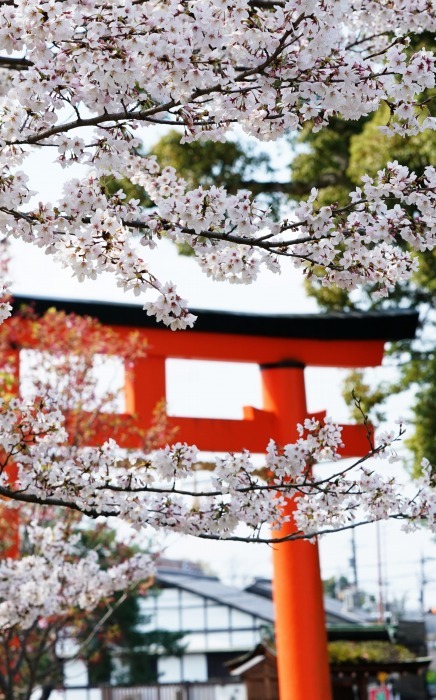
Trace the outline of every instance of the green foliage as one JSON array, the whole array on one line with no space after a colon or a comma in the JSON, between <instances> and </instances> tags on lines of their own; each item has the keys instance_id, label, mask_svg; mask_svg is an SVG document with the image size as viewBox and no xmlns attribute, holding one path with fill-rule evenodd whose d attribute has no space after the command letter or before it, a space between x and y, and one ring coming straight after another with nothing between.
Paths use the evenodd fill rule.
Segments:
<instances>
[{"instance_id":1,"label":"green foliage","mask_svg":"<svg viewBox=\"0 0 436 700\"><path fill-rule=\"evenodd\" d=\"M149 153L155 155L162 167L172 166L187 181L189 186L195 188L201 185L205 187L216 186L224 186L229 192L236 192L239 188L244 187L244 183L252 178L259 169L271 172L269 157L265 154L257 153L251 148L243 149L237 142L229 141L224 143L212 141L203 141L181 144L181 134L173 129L158 141Z\"/></svg>"},{"instance_id":2,"label":"green foliage","mask_svg":"<svg viewBox=\"0 0 436 700\"><path fill-rule=\"evenodd\" d=\"M416 400L414 409L415 429L414 434L406 441L406 445L410 448L415 457L414 468L414 474L417 475L423 458L428 459L432 465L436 465L436 353L432 352L420 360L416 359L409 364L408 371L403 373L403 384L414 383L417 387ZM432 471L435 478L436 472Z\"/></svg>"},{"instance_id":3,"label":"green foliage","mask_svg":"<svg viewBox=\"0 0 436 700\"><path fill-rule=\"evenodd\" d=\"M240 189L248 189L261 200L262 204L269 207L272 215L277 217L282 199L282 188L271 182L264 182L265 178L273 173L269 155L256 150L250 145L244 147L236 141L217 142L208 140L181 144L181 135L178 131L172 130L158 141L149 152L155 156L162 167L174 167L179 175L187 181L189 187L194 188L201 186L207 188L212 186L223 187L230 193L235 193ZM183 248L180 252L189 253L191 249Z\"/></svg>"},{"instance_id":4,"label":"green foliage","mask_svg":"<svg viewBox=\"0 0 436 700\"><path fill-rule=\"evenodd\" d=\"M422 350L418 353L411 342L392 344L390 352L398 361L400 376L398 381L371 389L360 372L352 372L345 381L343 394L351 408L353 419L362 419L352 400L352 388L361 399L364 412L369 413L374 423L382 420L384 416L380 408L388 397L412 387L417 390L414 402L414 412L415 434L406 442L413 455L413 474L418 475L423 456L427 457L432 464L436 464L436 447L434 437L436 433L436 373L434 352ZM354 124L356 131L345 140L349 151L348 161L344 159L344 171L337 174L336 187L343 187L343 197L351 189L350 184L356 186L365 172L373 176L388 161L395 159L420 174L427 165L436 161L436 138L427 134L405 138L395 137L389 140L380 137L378 126L387 122L388 114L386 109L378 112L371 119ZM372 301L370 288L363 291L358 299L355 294L351 296L342 290L328 290L316 282L316 272L306 283L307 292L316 299L323 310L351 310L357 308L376 308L393 304L428 310L435 307L436 295L436 255L434 251L416 253L420 266L411 283L397 288L388 301ZM313 157L326 143L334 146L336 139L319 138L317 134L312 137ZM310 165L309 157L303 155L299 157L300 171L296 174L302 179L302 163L307 158L306 167ZM329 194L329 189L321 188L319 199L323 204ZM338 122L329 128L336 129L336 136L343 134ZM314 179L306 172L308 193Z\"/></svg>"},{"instance_id":5,"label":"green foliage","mask_svg":"<svg viewBox=\"0 0 436 700\"><path fill-rule=\"evenodd\" d=\"M391 392L391 385L386 382L380 384L373 390L365 380L365 373L361 370L354 370L349 373L344 381L343 388L343 396L350 408L351 416L355 422L360 423L364 421L365 416L371 415L376 422L382 422L385 418L385 413L379 409Z\"/></svg>"},{"instance_id":6,"label":"green foliage","mask_svg":"<svg viewBox=\"0 0 436 700\"><path fill-rule=\"evenodd\" d=\"M305 287L310 296L315 298L321 310L330 311L350 311L355 309L355 305L347 290L334 286L330 288L323 287L320 282L322 271L317 265L310 269L310 273L305 279Z\"/></svg>"},{"instance_id":7,"label":"green foliage","mask_svg":"<svg viewBox=\"0 0 436 700\"><path fill-rule=\"evenodd\" d=\"M329 578L322 581L324 594L334 599L338 599L338 592L345 590L349 588L351 584L346 576L342 575L338 577L333 576Z\"/></svg>"},{"instance_id":8,"label":"green foliage","mask_svg":"<svg viewBox=\"0 0 436 700\"><path fill-rule=\"evenodd\" d=\"M112 612L103 625L99 626L99 621L103 618L108 606L107 600L88 616L81 633L82 640L88 638L96 627L99 628L84 649L82 656L88 663L90 685L107 684L113 682L119 685L131 685L157 682L157 656L164 654L176 656L183 652L182 639L184 633L170 632L164 630L142 631L141 627L148 622L149 618L141 613L140 596L150 590L146 584L128 594L116 595L110 605ZM100 566L105 568L131 556L137 552L138 548L118 542L114 531L102 523L81 532L84 551L93 549L98 553Z\"/></svg>"},{"instance_id":9,"label":"green foliage","mask_svg":"<svg viewBox=\"0 0 436 700\"><path fill-rule=\"evenodd\" d=\"M126 196L126 201L133 199L139 200L144 207L148 207L152 206L152 202L143 188L134 184L126 178L123 178L119 180L113 177L107 177L101 179L102 190L109 195L113 196L117 191L122 190Z\"/></svg>"},{"instance_id":10,"label":"green foliage","mask_svg":"<svg viewBox=\"0 0 436 700\"><path fill-rule=\"evenodd\" d=\"M362 124L358 122L361 129L351 137L349 145L349 159L347 174L351 183L359 183L362 177L366 173L373 176L389 161L394 159L417 172L422 172L426 166L434 164L436 156L436 140L426 132L404 138L398 135L394 135L388 139L380 132L379 127L386 124L389 118L389 113L387 107L383 107L374 115L372 119Z\"/></svg>"},{"instance_id":11,"label":"green foliage","mask_svg":"<svg viewBox=\"0 0 436 700\"><path fill-rule=\"evenodd\" d=\"M261 171L264 175L272 172L269 155L257 152L251 147L244 148L236 142L228 141L224 143L205 140L197 142L181 144L182 133L172 129L158 141L146 155L155 155L162 168L171 167L175 168L179 176L186 180L190 188L202 187L222 186L232 193L247 186L256 189L255 177ZM147 208L153 204L144 190L125 179L119 180L108 178L101 183L105 190L112 195L122 188L128 199L136 198ZM259 194L263 188L258 185ZM274 204L274 196L270 201Z\"/></svg>"},{"instance_id":12,"label":"green foliage","mask_svg":"<svg viewBox=\"0 0 436 700\"><path fill-rule=\"evenodd\" d=\"M389 108L384 106L371 116L353 123L346 123L334 118L327 129L315 134L304 129L297 141L304 149L294 160L291 167L292 178L297 179L305 193L295 196L296 200L307 198L313 186L319 189L318 201L321 206L337 200L340 204L348 204L348 192L361 184L361 177L366 173L373 176L390 161L396 160L420 175L426 166L434 164L436 159L436 136L434 131L407 137L394 136L388 139L380 133L379 127L389 121ZM361 400L364 413L369 412L371 419L376 422L384 418L380 408L388 397L410 388L416 389L414 412L415 434L406 442L413 455L413 474L418 475L423 455L436 465L436 446L434 438L436 434L436 362L433 349L427 350L422 342L418 352L412 342L393 343L389 352L397 361L400 375L398 381L371 389L361 372L352 372L345 381L344 395L356 420L363 418L354 405L352 388ZM414 252L419 261L419 269L410 282L395 289L388 300L372 301L372 288L363 289L360 295L350 294L343 290L327 289L318 282L316 267L306 281L306 289L317 301L321 309L329 311L364 309L399 306L422 309L427 318L426 333L435 337L429 310L436 308L436 251ZM434 90L426 93L423 100L429 100L424 115L436 113ZM434 40L430 37L421 35L412 39L412 48L417 49L426 42L428 49Z\"/></svg>"},{"instance_id":13,"label":"green foliage","mask_svg":"<svg viewBox=\"0 0 436 700\"><path fill-rule=\"evenodd\" d=\"M269 170L269 156L256 154L252 151L245 151L237 142L225 142L203 141L181 144L181 134L175 130L171 130L168 134L162 137L149 152L156 156L161 167L174 167L180 176L186 180L190 188L220 186L224 187L230 192L234 192L244 187L244 180L250 180L256 170L263 167ZM179 254L189 255L193 252L188 244L178 246Z\"/></svg>"},{"instance_id":14,"label":"green foliage","mask_svg":"<svg viewBox=\"0 0 436 700\"><path fill-rule=\"evenodd\" d=\"M434 670L429 670L428 672L427 670L426 679L428 684L432 684L436 685L436 671Z\"/></svg>"},{"instance_id":15,"label":"green foliage","mask_svg":"<svg viewBox=\"0 0 436 700\"><path fill-rule=\"evenodd\" d=\"M354 185L349 173L350 161L350 144L353 137L360 132L366 120L345 122L333 117L329 128L314 133L307 126L293 142L303 150L294 158L291 164L291 180L300 184L300 192L296 191L293 197L298 200L307 199L313 186L319 190L318 202L320 206L328 205L337 202L342 206L349 203L348 194Z\"/></svg>"},{"instance_id":16,"label":"green foliage","mask_svg":"<svg viewBox=\"0 0 436 700\"><path fill-rule=\"evenodd\" d=\"M414 654L404 646L386 641L358 641L339 640L328 642L328 649L329 663L339 665L374 663L392 663L404 661L409 661L415 658ZM273 628L266 630L262 638L262 643L274 653L276 650L276 645Z\"/></svg>"},{"instance_id":17,"label":"green foliage","mask_svg":"<svg viewBox=\"0 0 436 700\"><path fill-rule=\"evenodd\" d=\"M344 641L328 642L328 648L329 660L331 664L345 664L380 663L397 662L410 660L414 658L413 654L405 647L400 645L382 641L364 641L360 642Z\"/></svg>"}]
</instances>

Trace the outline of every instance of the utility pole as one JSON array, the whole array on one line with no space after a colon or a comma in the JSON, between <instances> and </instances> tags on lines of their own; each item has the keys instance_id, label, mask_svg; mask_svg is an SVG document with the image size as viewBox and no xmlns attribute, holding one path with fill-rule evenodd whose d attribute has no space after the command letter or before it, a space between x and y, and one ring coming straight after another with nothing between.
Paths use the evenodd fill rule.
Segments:
<instances>
[{"instance_id":1,"label":"utility pole","mask_svg":"<svg viewBox=\"0 0 436 700\"><path fill-rule=\"evenodd\" d=\"M382 623L384 622L384 614L385 608L383 590L382 562L381 557L381 542L380 523L378 520L376 523L377 545L377 556L378 578L378 612L379 622Z\"/></svg>"},{"instance_id":2,"label":"utility pole","mask_svg":"<svg viewBox=\"0 0 436 700\"><path fill-rule=\"evenodd\" d=\"M350 565L352 569L353 575L353 586L354 590L353 599L353 604L355 608L359 607L359 589L358 582L357 559L356 534L354 528L351 531L351 539L352 555L350 559Z\"/></svg>"},{"instance_id":3,"label":"utility pole","mask_svg":"<svg viewBox=\"0 0 436 700\"><path fill-rule=\"evenodd\" d=\"M426 585L434 579L427 579L425 573L425 566L426 562L431 561L436 561L435 557L427 557L421 552L420 563L420 593L419 597L421 614L424 616L426 612L425 601L425 589Z\"/></svg>"},{"instance_id":4,"label":"utility pole","mask_svg":"<svg viewBox=\"0 0 436 700\"><path fill-rule=\"evenodd\" d=\"M425 587L426 583L425 574L425 559L423 553L421 553L420 562L420 594L419 598L420 602L420 608L423 618L425 614Z\"/></svg>"}]
</instances>

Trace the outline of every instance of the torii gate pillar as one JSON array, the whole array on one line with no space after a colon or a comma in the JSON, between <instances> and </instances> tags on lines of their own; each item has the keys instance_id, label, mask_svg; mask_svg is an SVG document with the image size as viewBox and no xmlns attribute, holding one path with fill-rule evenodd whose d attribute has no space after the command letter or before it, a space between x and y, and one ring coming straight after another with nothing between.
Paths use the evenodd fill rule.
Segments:
<instances>
[{"instance_id":1,"label":"torii gate pillar","mask_svg":"<svg viewBox=\"0 0 436 700\"><path fill-rule=\"evenodd\" d=\"M275 630L280 700L331 700L331 689L322 585L319 562L318 545L304 540L296 540L282 543L273 547L274 582L273 591L275 610ZM307 415L304 375L304 367L301 363L288 361L261 366L264 408L274 413L277 419L277 434L273 436L281 445L297 440L296 424L303 422ZM277 537L283 537L296 530L291 522L286 524L276 533ZM289 499L287 513L292 514L294 501Z\"/></svg>"}]
</instances>

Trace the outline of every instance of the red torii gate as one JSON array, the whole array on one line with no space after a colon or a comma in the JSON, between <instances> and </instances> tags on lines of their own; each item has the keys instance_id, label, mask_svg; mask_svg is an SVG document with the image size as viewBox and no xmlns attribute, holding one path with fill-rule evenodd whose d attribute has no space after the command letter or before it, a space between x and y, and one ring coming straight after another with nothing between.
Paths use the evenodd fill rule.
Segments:
<instances>
[{"instance_id":1,"label":"red torii gate","mask_svg":"<svg viewBox=\"0 0 436 700\"><path fill-rule=\"evenodd\" d=\"M126 378L126 422L135 414L141 427L149 426L155 405L166 396L165 359L170 358L256 363L260 366L264 403L263 410L245 406L243 420L236 420L172 417L169 421L179 429L176 439L197 445L200 450L215 452L240 451L245 448L253 452L263 452L271 436L281 445L297 439L296 425L307 417L304 371L305 366L334 367L367 367L381 364L385 341L414 337L418 319L417 313L402 310L364 314L359 312L318 315L267 316L198 311L199 317L193 330L176 332L160 327L137 306L16 297L15 304L32 304L39 315L51 308L91 316L112 327L122 339L133 330L139 331L147 345L147 357L138 361ZM273 549L275 622L279 680L280 700L330 700L331 695L321 578L317 545L299 540L276 545ZM361 456L369 450L364 426L343 426L344 456ZM293 530L288 524L276 535L281 538ZM118 434L117 439L127 447L131 447ZM293 502L289 499L288 508L292 512Z\"/></svg>"}]
</instances>

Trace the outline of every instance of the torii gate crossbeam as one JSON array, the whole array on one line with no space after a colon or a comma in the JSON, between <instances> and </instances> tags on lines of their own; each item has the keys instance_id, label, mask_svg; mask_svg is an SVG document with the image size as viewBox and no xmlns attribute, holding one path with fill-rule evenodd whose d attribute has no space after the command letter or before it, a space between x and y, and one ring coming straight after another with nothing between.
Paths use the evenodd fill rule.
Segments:
<instances>
[{"instance_id":1,"label":"torii gate crossbeam","mask_svg":"<svg viewBox=\"0 0 436 700\"><path fill-rule=\"evenodd\" d=\"M149 426L154 406L166 396L165 363L166 358L176 358L257 363L261 372L264 402L263 410L245 407L243 420L231 420L173 417L170 422L179 428L178 440L194 443L203 451L240 451L244 449L263 453L270 437L282 444L296 439L296 424L307 416L304 374L305 366L334 367L363 367L380 365L385 341L414 337L418 319L417 313L402 310L365 314L356 312L320 315L267 316L201 311L194 330L173 332L158 326L137 306L51 299L34 299L15 297L15 305L32 304L40 315L50 308L91 316L110 326L123 338L132 330L139 331L147 345L147 358L138 361L126 380L126 421L132 422L134 413L141 428ZM280 700L330 700L331 696L321 579L317 545L301 540L274 546L274 595ZM369 450L365 430L362 426L344 426L342 435L346 446L343 456L361 456ZM113 436L126 447L136 447L120 435ZM289 500L288 509L292 511L293 503ZM286 534L286 526L277 536Z\"/></svg>"}]
</instances>

